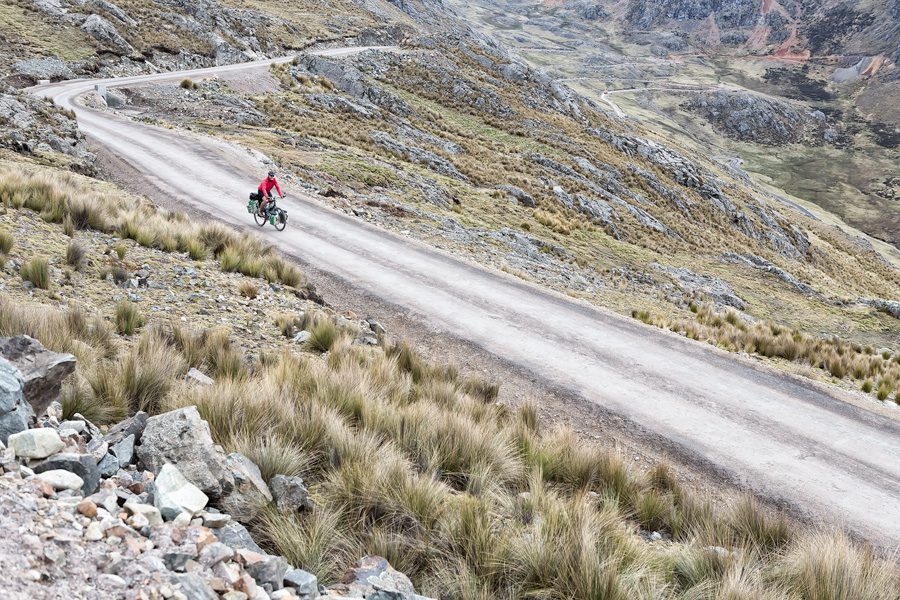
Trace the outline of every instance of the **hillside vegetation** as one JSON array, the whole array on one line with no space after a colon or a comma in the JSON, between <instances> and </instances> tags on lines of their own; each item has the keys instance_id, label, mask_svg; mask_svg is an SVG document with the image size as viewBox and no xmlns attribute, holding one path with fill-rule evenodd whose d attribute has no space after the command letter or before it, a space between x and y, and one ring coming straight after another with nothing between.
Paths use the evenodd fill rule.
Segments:
<instances>
[{"instance_id":1,"label":"hillside vegetation","mask_svg":"<svg viewBox=\"0 0 900 600\"><path fill-rule=\"evenodd\" d=\"M433 244L525 278L624 312L648 309L671 316L689 316L690 302L707 302L721 308L733 307L756 319L770 319L816 335L839 335L879 347L894 342L898 320L874 307L873 300L895 300L900 281L897 270L869 242L812 217L700 157L655 141L652 133L614 122L592 105L574 96L556 97L553 86L478 40L467 39L426 49L411 47L398 52L369 53L350 59L302 58L296 64L272 70L281 91L262 95L239 92L227 78L197 82L199 87L180 99L165 85L128 90L130 108L162 122L194 127L259 148L343 210L379 224L412 233ZM173 102L185 107L174 116L165 109ZM242 122L236 122L231 112L241 102Z\"/></svg>"},{"instance_id":2,"label":"hillside vegetation","mask_svg":"<svg viewBox=\"0 0 900 600\"><path fill-rule=\"evenodd\" d=\"M541 421L534 406L497 404L497 386L444 365L435 365L369 323L339 316L289 292L302 278L267 296L265 274L223 274L220 258L229 242L249 244L248 256L286 274L296 268L225 228L191 227L184 216L126 202L113 209L107 195L120 191L44 168L25 177L7 170L0 175L0 200L5 208L0 243L5 259L0 335L31 334L52 349L76 353L79 367L63 389L64 417L79 412L101 424L141 409L154 413L196 404L218 443L251 457L267 480L277 474L302 475L310 488L313 507L287 516L272 506L246 506L241 515L264 545L328 583L364 554L379 554L413 578L419 591L440 598L663 598L896 599L896 568L840 535L801 530L749 500L723 508L683 487L663 464L642 473L628 468L621 457L602 451L570 431ZM48 263L47 289L25 285L15 265L41 256ZM207 285L183 287L165 278L163 266L191 269ZM160 298L139 282L136 293L127 281L139 261L144 279L166 281L168 289ZM234 335L213 317L252 322L260 336ZM193 288L206 287L221 296L216 314L208 314ZM215 378L212 386L190 386L182 380L192 366ZM120 265L127 278L98 277L104 265ZM134 210L145 210L141 225L130 231L128 215ZM98 299L129 293L147 296L104 304ZM192 243L209 254L190 258ZM167 230L176 243L164 244ZM44 243L33 246L37 230Z\"/></svg>"}]
</instances>

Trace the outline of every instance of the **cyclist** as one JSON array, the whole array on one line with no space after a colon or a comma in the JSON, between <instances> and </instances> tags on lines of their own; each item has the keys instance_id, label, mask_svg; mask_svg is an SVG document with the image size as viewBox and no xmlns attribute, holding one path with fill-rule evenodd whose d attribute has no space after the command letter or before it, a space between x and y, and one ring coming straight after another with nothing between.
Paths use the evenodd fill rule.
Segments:
<instances>
[{"instance_id":1,"label":"cyclist","mask_svg":"<svg viewBox=\"0 0 900 600\"><path fill-rule=\"evenodd\" d=\"M273 170L268 172L267 177L261 183L258 188L258 195L261 200L258 211L260 216L264 216L266 213L266 207L269 201L273 197L272 192L273 187L278 193L280 198L284 199L284 195L281 190L276 178L276 172Z\"/></svg>"}]
</instances>

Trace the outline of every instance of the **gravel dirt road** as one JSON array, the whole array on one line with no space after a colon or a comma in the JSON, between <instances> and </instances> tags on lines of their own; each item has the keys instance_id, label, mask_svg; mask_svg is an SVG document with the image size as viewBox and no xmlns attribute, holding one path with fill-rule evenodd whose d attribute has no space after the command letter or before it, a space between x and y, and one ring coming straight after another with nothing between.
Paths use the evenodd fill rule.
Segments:
<instances>
[{"instance_id":1,"label":"gravel dirt road","mask_svg":"<svg viewBox=\"0 0 900 600\"><path fill-rule=\"evenodd\" d=\"M463 338L547 384L622 417L671 442L672 446L771 500L790 507L812 519L838 525L885 548L900 547L900 423L841 400L840 392L767 370L707 346L641 324L459 260L331 210L311 197L293 195L284 205L291 214L286 231L279 233L270 226L257 230L260 236L319 270L333 274L365 294L406 309L410 317L428 322L435 329ZM246 211L247 197L267 169L255 154L210 137L164 129L131 121L107 111L86 110L74 100L94 87L94 81L74 81L33 88L34 93L53 98L61 106L75 110L82 131L137 172L151 196L180 204L199 219L210 216L244 229L255 226ZM187 72L124 78L102 82L111 87L267 67L272 61ZM333 49L325 52L336 57L360 49Z\"/></svg>"}]
</instances>

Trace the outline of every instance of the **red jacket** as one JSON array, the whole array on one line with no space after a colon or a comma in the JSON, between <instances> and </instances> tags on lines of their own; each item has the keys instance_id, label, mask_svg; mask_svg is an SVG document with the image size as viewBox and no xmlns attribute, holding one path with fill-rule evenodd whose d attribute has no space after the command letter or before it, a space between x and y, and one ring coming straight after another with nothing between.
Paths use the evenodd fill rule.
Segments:
<instances>
[{"instance_id":1,"label":"red jacket","mask_svg":"<svg viewBox=\"0 0 900 600\"><path fill-rule=\"evenodd\" d=\"M279 196L283 196L276 178L270 180L267 176L261 183L258 189L259 192L266 196L271 195L271 191L273 188L277 190Z\"/></svg>"}]
</instances>

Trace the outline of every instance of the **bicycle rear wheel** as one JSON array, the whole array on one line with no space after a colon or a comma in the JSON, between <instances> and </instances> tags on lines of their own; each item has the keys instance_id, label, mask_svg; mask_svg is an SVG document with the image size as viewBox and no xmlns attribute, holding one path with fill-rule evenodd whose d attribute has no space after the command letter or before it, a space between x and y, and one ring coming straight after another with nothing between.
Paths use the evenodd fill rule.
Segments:
<instances>
[{"instance_id":1,"label":"bicycle rear wheel","mask_svg":"<svg viewBox=\"0 0 900 600\"><path fill-rule=\"evenodd\" d=\"M277 208L275 214L275 221L274 226L278 231L282 231L285 229L287 221L287 214L282 208Z\"/></svg>"},{"instance_id":2,"label":"bicycle rear wheel","mask_svg":"<svg viewBox=\"0 0 900 600\"><path fill-rule=\"evenodd\" d=\"M266 223L269 217L260 215L258 210L254 212L254 217L255 221L258 226L263 227Z\"/></svg>"}]
</instances>

